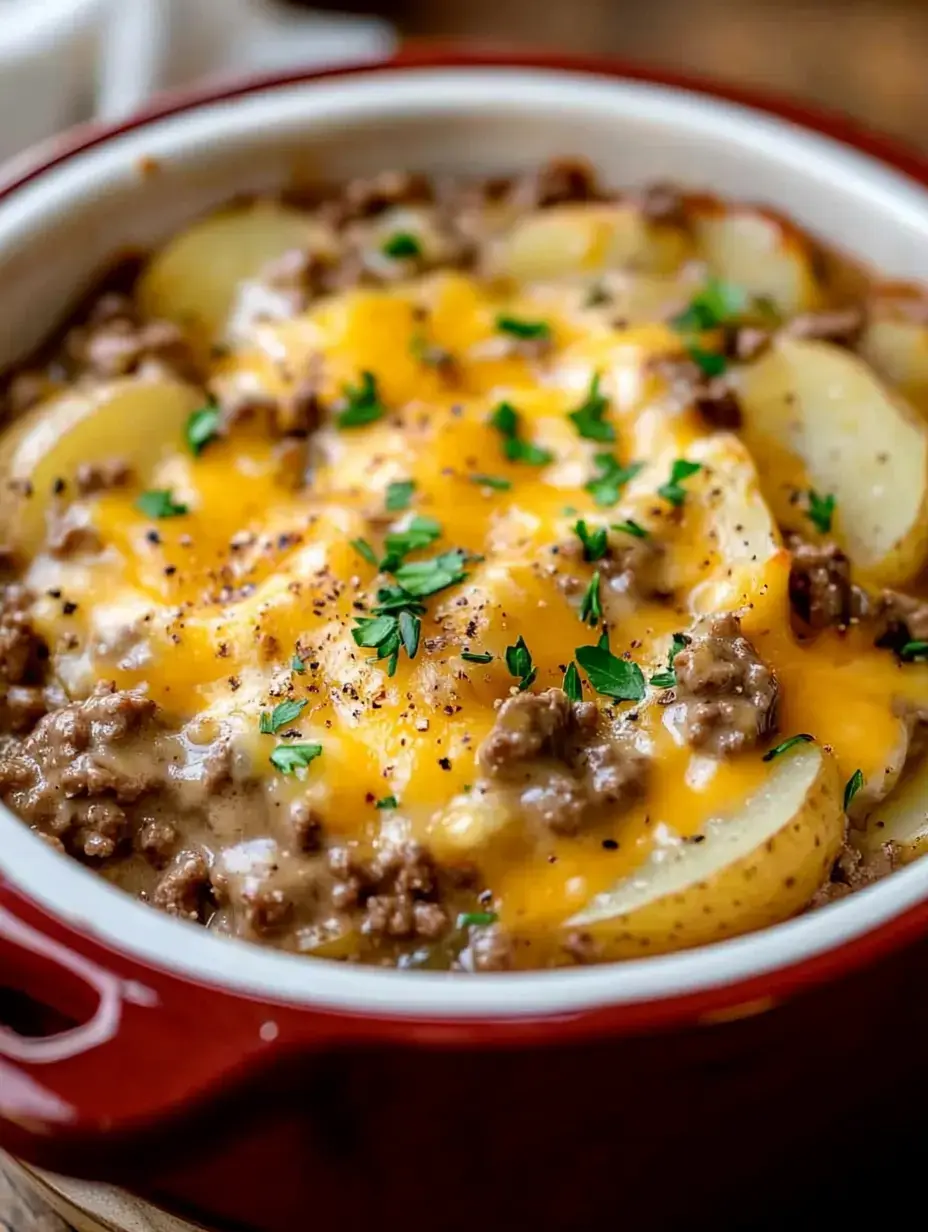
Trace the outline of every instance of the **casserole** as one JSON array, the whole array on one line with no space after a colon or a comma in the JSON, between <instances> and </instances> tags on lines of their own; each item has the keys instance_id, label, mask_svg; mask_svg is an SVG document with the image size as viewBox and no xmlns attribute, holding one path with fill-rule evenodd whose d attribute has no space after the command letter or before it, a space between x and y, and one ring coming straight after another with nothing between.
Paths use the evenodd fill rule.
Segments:
<instances>
[{"instance_id":1,"label":"casserole","mask_svg":"<svg viewBox=\"0 0 928 1232\"><path fill-rule=\"evenodd\" d=\"M839 905L755 936L696 952L618 967L458 982L426 973L362 972L321 964L300 970L288 957L221 945L141 909L56 859L9 817L4 817L4 959L12 987L54 1008L75 1026L37 1039L5 1032L1 1075L5 1144L44 1165L100 1172L102 1149L108 1171L140 1185L135 1131L158 1145L146 1185L176 1202L247 1224L286 1228L307 1203L304 1161L321 1163L312 1200L329 1212L345 1207L338 1191L367 1152L388 1175L401 1160L396 1143L361 1127L359 1100L365 1088L377 1092L376 1116L414 1104L417 1116L432 1116L436 1189L461 1176L442 1110L467 1109L469 1144L505 1141L518 1123L503 1108L542 1108L527 1055L513 1062L499 1048L599 1037L589 1048L558 1051L546 1059L556 1075L547 1094L575 1124L589 1113L576 1080L580 1065L610 1066L605 1036L770 1009L773 999L872 958L922 930L925 871L917 865ZM564 149L587 155L625 183L666 175L778 206L835 244L898 277L928 276L921 250L928 208L918 185L833 141L705 96L592 72L478 62L438 71L426 61L393 67L387 96L377 71L243 89L234 106L178 105L104 141L97 137L10 188L0 210L0 259L12 330L8 360L36 345L57 308L117 247L148 246L236 192L270 190L300 174L343 179L389 162L388 133L404 163L436 170L511 170L513 148L527 164ZM687 1040L673 1068L693 1099L705 1065L731 1065L718 1095L735 1098L745 1065L771 1098L782 1074L748 1065L778 1035L804 1048L790 1059L795 1078L809 1078L823 1058L792 1005L745 1035L729 1028ZM657 1036L618 1048L623 1070L654 1075L668 1059L666 1041ZM225 1117L221 1133L203 1135L203 1118L221 1111L219 1092L231 1105L273 1103L278 1113L261 1124ZM280 1162L282 1181L270 1194L256 1182L248 1161L269 1150ZM570 1161L588 1181L610 1135L600 1112L588 1128L600 1151ZM538 1194L518 1193L519 1211L546 1210L549 1223L570 1227L578 1209L547 1209ZM476 1078L492 1098L492 1132L469 1096ZM476 1049L469 1068L442 1051L409 1052L411 1044ZM360 1227L376 1198L374 1185L349 1212ZM606 1199L603 1184L586 1184L584 1214ZM516 1154L538 1161L539 1136L527 1133ZM870 1015L889 1014L894 996L871 1000ZM477 1186L459 1212L480 1210ZM854 990L832 992L835 1012ZM227 1175L242 1177L241 1189L223 1189ZM656 1138L632 1165L643 1170ZM879 977L897 988L896 965ZM617 162L615 126L624 134Z\"/></svg>"}]
</instances>

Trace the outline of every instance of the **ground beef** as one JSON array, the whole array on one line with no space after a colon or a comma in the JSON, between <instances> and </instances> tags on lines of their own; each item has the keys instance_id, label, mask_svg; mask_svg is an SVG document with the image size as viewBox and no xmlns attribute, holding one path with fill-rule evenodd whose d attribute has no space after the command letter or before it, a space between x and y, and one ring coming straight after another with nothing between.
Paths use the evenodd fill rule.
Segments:
<instances>
[{"instance_id":1,"label":"ground beef","mask_svg":"<svg viewBox=\"0 0 928 1232\"><path fill-rule=\"evenodd\" d=\"M853 347L859 339L865 325L865 316L863 308L855 305L845 308L801 314L793 318L782 327L782 335L795 338L826 341L840 346Z\"/></svg>"},{"instance_id":2,"label":"ground beef","mask_svg":"<svg viewBox=\"0 0 928 1232\"><path fill-rule=\"evenodd\" d=\"M61 509L55 509L49 521L46 545L51 554L59 559L67 559L78 555L97 553L102 549L102 540L94 525L87 509L78 505L71 505Z\"/></svg>"},{"instance_id":3,"label":"ground beef","mask_svg":"<svg viewBox=\"0 0 928 1232\"><path fill-rule=\"evenodd\" d=\"M906 643L913 641L928 641L928 602L896 591L884 590L880 596L875 610L876 632L876 644L899 652Z\"/></svg>"},{"instance_id":4,"label":"ground beef","mask_svg":"<svg viewBox=\"0 0 928 1232\"><path fill-rule=\"evenodd\" d=\"M805 624L814 629L833 627L844 627L866 615L868 606L866 593L851 581L851 564L845 553L834 543L817 544L804 542L794 537L789 544L792 556L789 584L790 599L793 609Z\"/></svg>"},{"instance_id":5,"label":"ground beef","mask_svg":"<svg viewBox=\"0 0 928 1232\"><path fill-rule=\"evenodd\" d=\"M572 703L561 689L550 689L542 693L520 693L502 703L493 728L477 753L479 765L489 779L518 787L522 811L554 834L575 834L604 810L622 810L643 792L649 761L628 741L621 742L601 732L598 709L591 703Z\"/></svg>"},{"instance_id":6,"label":"ground beef","mask_svg":"<svg viewBox=\"0 0 928 1232\"><path fill-rule=\"evenodd\" d=\"M26 822L59 838L73 852L96 858L110 857L127 835L123 805L134 802L161 782L161 774L150 757L125 757L126 750L136 736L144 739L155 711L154 702L135 691L117 692L112 685L101 684L87 700L69 704L45 716L17 749L0 761L0 796Z\"/></svg>"},{"instance_id":7,"label":"ground beef","mask_svg":"<svg viewBox=\"0 0 928 1232\"><path fill-rule=\"evenodd\" d=\"M431 180L424 175L399 171L386 171L372 177L360 178L350 181L330 206L339 224L373 217L397 205L427 204L432 202L434 194Z\"/></svg>"},{"instance_id":8,"label":"ground beef","mask_svg":"<svg viewBox=\"0 0 928 1232\"><path fill-rule=\"evenodd\" d=\"M100 297L92 307L84 323L70 330L64 339L64 354L78 376L86 375L98 379L110 379L140 372L163 375L186 381L198 379L198 366L182 330L175 324L165 321L143 321L132 299L126 295L111 292Z\"/></svg>"},{"instance_id":9,"label":"ground beef","mask_svg":"<svg viewBox=\"0 0 928 1232\"><path fill-rule=\"evenodd\" d=\"M683 707L682 732L690 745L715 756L732 755L753 747L776 730L778 686L774 673L759 657L751 643L741 634L740 620L732 613L711 619L673 659L677 682L673 699Z\"/></svg>"},{"instance_id":10,"label":"ground beef","mask_svg":"<svg viewBox=\"0 0 928 1232\"><path fill-rule=\"evenodd\" d=\"M4 587L0 601L0 725L4 730L18 733L30 730L46 711L45 681L48 657L47 646L35 631L29 613L31 598L28 592L18 584Z\"/></svg>"},{"instance_id":11,"label":"ground beef","mask_svg":"<svg viewBox=\"0 0 928 1232\"><path fill-rule=\"evenodd\" d=\"M361 859L350 846L332 847L328 853L328 866L336 881L331 903L339 911L346 911L360 917L360 929L363 934L375 938L436 940L450 925L449 915L441 903L442 889L439 871L430 854L415 842L384 845L371 859Z\"/></svg>"},{"instance_id":12,"label":"ground beef","mask_svg":"<svg viewBox=\"0 0 928 1232\"><path fill-rule=\"evenodd\" d=\"M203 923L212 905L212 889L209 864L204 852L186 847L177 854L158 882L152 895L152 904L169 914L195 922Z\"/></svg>"},{"instance_id":13,"label":"ground beef","mask_svg":"<svg viewBox=\"0 0 928 1232\"><path fill-rule=\"evenodd\" d=\"M637 196L638 203L646 219L652 222L683 227L687 225L687 218L685 206L685 199L680 189L673 182L657 181L644 187Z\"/></svg>"},{"instance_id":14,"label":"ground beef","mask_svg":"<svg viewBox=\"0 0 928 1232\"><path fill-rule=\"evenodd\" d=\"M535 170L513 180L507 195L511 204L527 211L572 203L594 201L602 198L595 170L587 161L579 159L560 158L552 160Z\"/></svg>"},{"instance_id":15,"label":"ground beef","mask_svg":"<svg viewBox=\"0 0 928 1232\"><path fill-rule=\"evenodd\" d=\"M112 458L90 463L82 463L78 468L76 475L77 492L82 496L92 495L124 486L129 482L132 476L131 468L124 458Z\"/></svg>"},{"instance_id":16,"label":"ground beef","mask_svg":"<svg viewBox=\"0 0 928 1232\"><path fill-rule=\"evenodd\" d=\"M693 404L706 421L713 427L725 430L734 430L740 427L742 422L742 413L731 377L726 374L715 377L708 377L696 362L687 357L669 356L659 356L649 365L650 369L666 382L672 394L686 405Z\"/></svg>"},{"instance_id":17,"label":"ground beef","mask_svg":"<svg viewBox=\"0 0 928 1232\"><path fill-rule=\"evenodd\" d=\"M896 849L892 843L885 843L878 852L865 856L855 846L845 842L832 869L829 881L818 890L810 905L810 910L838 900L857 890L874 883L896 869L900 862Z\"/></svg>"}]
</instances>

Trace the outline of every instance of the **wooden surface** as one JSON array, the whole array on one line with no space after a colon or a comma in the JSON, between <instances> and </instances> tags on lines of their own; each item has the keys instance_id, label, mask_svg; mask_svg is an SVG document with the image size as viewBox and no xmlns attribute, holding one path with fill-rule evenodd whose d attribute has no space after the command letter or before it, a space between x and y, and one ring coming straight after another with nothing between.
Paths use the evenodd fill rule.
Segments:
<instances>
[{"instance_id":1,"label":"wooden surface","mask_svg":"<svg viewBox=\"0 0 928 1232\"><path fill-rule=\"evenodd\" d=\"M55 1214L44 1200L35 1193L12 1169L8 1168L0 1156L0 1232L71 1232L71 1227Z\"/></svg>"}]
</instances>

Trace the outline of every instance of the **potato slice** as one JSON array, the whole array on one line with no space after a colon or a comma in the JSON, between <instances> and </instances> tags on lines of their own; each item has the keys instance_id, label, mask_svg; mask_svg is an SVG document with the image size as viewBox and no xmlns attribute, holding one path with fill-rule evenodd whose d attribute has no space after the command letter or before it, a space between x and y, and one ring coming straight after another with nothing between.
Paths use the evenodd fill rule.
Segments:
<instances>
[{"instance_id":1,"label":"potato slice","mask_svg":"<svg viewBox=\"0 0 928 1232\"><path fill-rule=\"evenodd\" d=\"M265 265L293 249L325 248L331 241L327 229L303 212L274 201L261 200L208 216L171 240L150 262L138 285L139 304L146 315L171 320L191 333L202 347L223 337L242 284L256 277Z\"/></svg>"},{"instance_id":2,"label":"potato slice","mask_svg":"<svg viewBox=\"0 0 928 1232\"><path fill-rule=\"evenodd\" d=\"M924 414L928 414L928 319L925 312L925 305L910 300L908 313L905 300L897 303L879 301L874 304L858 348L861 355L883 378L894 386Z\"/></svg>"},{"instance_id":3,"label":"potato slice","mask_svg":"<svg viewBox=\"0 0 928 1232\"><path fill-rule=\"evenodd\" d=\"M801 911L827 877L842 842L845 826L838 769L832 757L816 744L804 744L788 751L771 764L769 777L733 817L711 819L702 829L702 842L687 841L655 852L642 869L593 899L591 903L567 922L567 928L591 933L604 946L604 956L615 959L696 946L776 924Z\"/></svg>"},{"instance_id":4,"label":"potato slice","mask_svg":"<svg viewBox=\"0 0 928 1232\"><path fill-rule=\"evenodd\" d=\"M623 268L651 274L668 274L678 269L689 254L689 241L682 228L650 222L634 204L582 204L557 207L525 215L501 241L491 260L494 272L525 282L538 282Z\"/></svg>"},{"instance_id":5,"label":"potato slice","mask_svg":"<svg viewBox=\"0 0 928 1232\"><path fill-rule=\"evenodd\" d=\"M922 756L912 770L906 769L894 791L881 803L871 810L862 833L855 835L855 842L865 854L877 854L884 843L893 842L902 861L908 862L928 853L928 757Z\"/></svg>"},{"instance_id":6,"label":"potato slice","mask_svg":"<svg viewBox=\"0 0 928 1232\"><path fill-rule=\"evenodd\" d=\"M836 498L832 532L866 581L880 585L898 585L917 575L928 557L928 427L905 401L892 395L864 362L842 349L826 343L784 339L762 359L741 373L740 399L743 416L742 437L758 463L763 488L780 525L812 534L812 527L796 494L810 487Z\"/></svg>"},{"instance_id":7,"label":"potato slice","mask_svg":"<svg viewBox=\"0 0 928 1232\"><path fill-rule=\"evenodd\" d=\"M17 421L7 435L0 470L0 520L8 545L33 555L38 550L45 536L45 516L56 482L63 479L66 492L73 492L73 482L81 464L117 458L125 461L140 477L150 472L164 454L182 444L184 427L190 414L203 404L203 393L179 382L124 379L102 387L68 393L37 407Z\"/></svg>"},{"instance_id":8,"label":"potato slice","mask_svg":"<svg viewBox=\"0 0 928 1232\"><path fill-rule=\"evenodd\" d=\"M748 207L725 210L712 206L695 210L693 221L697 252L706 262L714 275L741 288L752 297L769 299L785 316L820 308L824 292L816 272L815 252L811 241L794 227L770 213Z\"/></svg>"}]
</instances>

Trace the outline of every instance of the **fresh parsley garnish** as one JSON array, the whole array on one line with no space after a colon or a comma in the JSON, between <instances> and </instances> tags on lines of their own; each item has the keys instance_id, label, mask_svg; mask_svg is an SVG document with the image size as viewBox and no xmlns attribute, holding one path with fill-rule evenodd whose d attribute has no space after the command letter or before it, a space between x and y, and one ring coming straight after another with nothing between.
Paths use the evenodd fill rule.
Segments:
<instances>
[{"instance_id":1,"label":"fresh parsley garnish","mask_svg":"<svg viewBox=\"0 0 928 1232\"><path fill-rule=\"evenodd\" d=\"M306 700L287 700L275 706L270 713L262 711L259 724L259 731L263 734L275 734L282 728L299 716L308 703Z\"/></svg>"},{"instance_id":2,"label":"fresh parsley garnish","mask_svg":"<svg viewBox=\"0 0 928 1232\"><path fill-rule=\"evenodd\" d=\"M456 924L458 929L470 927L481 927L488 926L496 922L499 918L496 912L474 912L460 913L457 918Z\"/></svg>"},{"instance_id":3,"label":"fresh parsley garnish","mask_svg":"<svg viewBox=\"0 0 928 1232\"><path fill-rule=\"evenodd\" d=\"M544 466L552 461L553 455L550 451L523 440L519 434L519 414L508 402L501 402L494 409L489 419L489 424L500 433L503 439L503 453L510 462L521 462L535 466Z\"/></svg>"},{"instance_id":4,"label":"fresh parsley garnish","mask_svg":"<svg viewBox=\"0 0 928 1232\"><path fill-rule=\"evenodd\" d=\"M685 500L686 494L680 483L702 469L701 464L680 458L673 461L669 480L658 488L658 495L675 507L681 507Z\"/></svg>"},{"instance_id":5,"label":"fresh parsley garnish","mask_svg":"<svg viewBox=\"0 0 928 1232\"><path fill-rule=\"evenodd\" d=\"M609 405L609 399L600 393L600 373L594 373L585 400L577 409L568 414L582 438L609 444L615 440L615 430L612 424L604 420L604 415Z\"/></svg>"},{"instance_id":6,"label":"fresh parsley garnish","mask_svg":"<svg viewBox=\"0 0 928 1232\"><path fill-rule=\"evenodd\" d=\"M188 511L188 505L175 501L171 491L166 489L142 491L136 503L138 509L148 517L161 519L186 515Z\"/></svg>"},{"instance_id":7,"label":"fresh parsley garnish","mask_svg":"<svg viewBox=\"0 0 928 1232\"><path fill-rule=\"evenodd\" d=\"M807 494L808 505L806 511L806 516L821 534L828 534L831 530L833 516L836 504L836 497L832 494L821 496L810 488Z\"/></svg>"},{"instance_id":8,"label":"fresh parsley garnish","mask_svg":"<svg viewBox=\"0 0 928 1232\"><path fill-rule=\"evenodd\" d=\"M401 646L406 645L406 640L402 631L400 622L402 617L407 617L406 624L407 631L411 631L411 625L415 627L413 658L418 645L418 628L421 624L418 615L404 609L397 615L393 614L374 617L360 617L352 631L353 640L360 647L376 650L375 661L387 659L387 674L391 677L395 674Z\"/></svg>"},{"instance_id":9,"label":"fresh parsley garnish","mask_svg":"<svg viewBox=\"0 0 928 1232\"><path fill-rule=\"evenodd\" d=\"M675 658L688 644L688 639L680 633L673 633L670 649L668 653L667 667L663 672L657 673L650 678L650 684L661 689L667 689L675 687L677 682L674 664Z\"/></svg>"},{"instance_id":10,"label":"fresh parsley garnish","mask_svg":"<svg viewBox=\"0 0 928 1232\"><path fill-rule=\"evenodd\" d=\"M724 355L716 352L706 350L696 345L692 345L687 348L687 352L691 360L697 364L704 376L714 378L723 375L727 368L727 361Z\"/></svg>"},{"instance_id":11,"label":"fresh parsley garnish","mask_svg":"<svg viewBox=\"0 0 928 1232\"><path fill-rule=\"evenodd\" d=\"M396 797L391 794L376 801L375 807L380 810L393 809L398 808L398 801Z\"/></svg>"},{"instance_id":12,"label":"fresh parsley garnish","mask_svg":"<svg viewBox=\"0 0 928 1232\"><path fill-rule=\"evenodd\" d=\"M631 518L624 521L612 525L612 529L632 536L643 540L649 538L649 531Z\"/></svg>"},{"instance_id":13,"label":"fresh parsley garnish","mask_svg":"<svg viewBox=\"0 0 928 1232\"><path fill-rule=\"evenodd\" d=\"M408 610L415 614L423 614L426 609L416 598L399 586L387 586L379 589L377 593L377 605L372 609L375 615L394 614L401 610Z\"/></svg>"},{"instance_id":14,"label":"fresh parsley garnish","mask_svg":"<svg viewBox=\"0 0 928 1232\"><path fill-rule=\"evenodd\" d=\"M361 373L360 385L354 386L346 384L343 389L346 406L336 417L336 426L341 429L367 425L383 417L387 412L380 400L374 374L366 370Z\"/></svg>"},{"instance_id":15,"label":"fresh parsley garnish","mask_svg":"<svg viewBox=\"0 0 928 1232\"><path fill-rule=\"evenodd\" d=\"M407 610L400 610L397 618L400 637L409 659L414 659L418 649L421 630L421 621L418 615Z\"/></svg>"},{"instance_id":16,"label":"fresh parsley garnish","mask_svg":"<svg viewBox=\"0 0 928 1232\"><path fill-rule=\"evenodd\" d=\"M434 558L423 561L405 563L393 571L396 581L407 594L417 598L426 597L465 580L467 575L463 567L472 558L459 549L453 549Z\"/></svg>"},{"instance_id":17,"label":"fresh parsley garnish","mask_svg":"<svg viewBox=\"0 0 928 1232\"><path fill-rule=\"evenodd\" d=\"M218 407L211 405L207 405L191 413L185 427L185 438L189 448L194 455L199 455L208 443L217 436L221 419L221 413Z\"/></svg>"},{"instance_id":18,"label":"fresh parsley garnish","mask_svg":"<svg viewBox=\"0 0 928 1232\"><path fill-rule=\"evenodd\" d=\"M902 660L910 662L922 659L928 657L928 641L918 640L912 640L902 645L898 652L899 656Z\"/></svg>"},{"instance_id":19,"label":"fresh parsley garnish","mask_svg":"<svg viewBox=\"0 0 928 1232\"><path fill-rule=\"evenodd\" d=\"M352 548L366 561L377 568L379 564L377 556L373 548L368 541L362 538L357 538L350 541Z\"/></svg>"},{"instance_id":20,"label":"fresh parsley garnish","mask_svg":"<svg viewBox=\"0 0 928 1232\"><path fill-rule=\"evenodd\" d=\"M572 659L565 672L562 687L569 700L573 702L578 702L582 701L582 682L576 664Z\"/></svg>"},{"instance_id":21,"label":"fresh parsley garnish","mask_svg":"<svg viewBox=\"0 0 928 1232\"><path fill-rule=\"evenodd\" d=\"M414 480L398 480L388 484L386 491L386 497L385 506L387 511L392 512L404 511L409 507L415 487Z\"/></svg>"},{"instance_id":22,"label":"fresh parsley garnish","mask_svg":"<svg viewBox=\"0 0 928 1232\"><path fill-rule=\"evenodd\" d=\"M762 761L769 762L783 754L798 744L805 743L814 742L814 738L811 734L800 733L785 740L763 755Z\"/></svg>"},{"instance_id":23,"label":"fresh parsley garnish","mask_svg":"<svg viewBox=\"0 0 928 1232\"><path fill-rule=\"evenodd\" d=\"M536 321L519 318L506 314L498 314L495 324L497 331L508 334L522 340L548 339L551 335L551 329L547 322L538 320Z\"/></svg>"},{"instance_id":24,"label":"fresh parsley garnish","mask_svg":"<svg viewBox=\"0 0 928 1232\"><path fill-rule=\"evenodd\" d=\"M606 553L608 549L608 537L606 529L601 527L591 531L585 521L581 519L575 525L573 529L583 545L585 560L591 562L601 559Z\"/></svg>"},{"instance_id":25,"label":"fresh parsley garnish","mask_svg":"<svg viewBox=\"0 0 928 1232\"><path fill-rule=\"evenodd\" d=\"M599 622L602 616L600 593L600 573L595 572L582 598L580 612L580 618L583 622L595 627Z\"/></svg>"},{"instance_id":26,"label":"fresh parsley garnish","mask_svg":"<svg viewBox=\"0 0 928 1232\"><path fill-rule=\"evenodd\" d=\"M635 461L623 467L610 453L601 453L594 456L594 463L600 474L583 485L596 504L604 507L614 505L618 500L622 490L643 468L644 463Z\"/></svg>"},{"instance_id":27,"label":"fresh parsley garnish","mask_svg":"<svg viewBox=\"0 0 928 1232\"><path fill-rule=\"evenodd\" d=\"M856 795L864 786L864 777L861 770L857 769L845 784L843 805L845 812Z\"/></svg>"},{"instance_id":28,"label":"fresh parsley garnish","mask_svg":"<svg viewBox=\"0 0 928 1232\"><path fill-rule=\"evenodd\" d=\"M294 774L299 770L308 767L312 761L322 754L322 745L317 743L280 745L275 748L270 755L270 762L285 775Z\"/></svg>"},{"instance_id":29,"label":"fresh parsley garnish","mask_svg":"<svg viewBox=\"0 0 928 1232\"><path fill-rule=\"evenodd\" d=\"M494 656L488 652L481 652L461 651L461 658L469 662L477 664L487 664L493 660Z\"/></svg>"},{"instance_id":30,"label":"fresh parsley garnish","mask_svg":"<svg viewBox=\"0 0 928 1232\"><path fill-rule=\"evenodd\" d=\"M479 473L470 476L470 481L478 485L499 491L505 491L510 490L512 486L511 481L505 478L488 474Z\"/></svg>"},{"instance_id":31,"label":"fresh parsley garnish","mask_svg":"<svg viewBox=\"0 0 928 1232\"><path fill-rule=\"evenodd\" d=\"M415 258L421 256L422 250L420 242L416 236L409 232L400 231L392 234L383 244L381 250L385 256L395 259Z\"/></svg>"},{"instance_id":32,"label":"fresh parsley garnish","mask_svg":"<svg viewBox=\"0 0 928 1232\"><path fill-rule=\"evenodd\" d=\"M685 310L672 319L671 326L680 333L696 333L717 328L737 320L747 307L748 297L740 287L711 276L703 288L695 295Z\"/></svg>"},{"instance_id":33,"label":"fresh parsley garnish","mask_svg":"<svg viewBox=\"0 0 928 1232\"><path fill-rule=\"evenodd\" d=\"M416 515L404 530L390 533L385 538L386 555L380 563L380 568L387 572L393 572L411 552L430 546L440 537L442 532L440 523L432 517Z\"/></svg>"},{"instance_id":34,"label":"fresh parsley garnish","mask_svg":"<svg viewBox=\"0 0 928 1232\"><path fill-rule=\"evenodd\" d=\"M636 663L617 657L606 646L581 646L575 650L576 659L586 673L591 686L596 692L620 701L640 701L645 695L645 683L642 671Z\"/></svg>"},{"instance_id":35,"label":"fresh parsley garnish","mask_svg":"<svg viewBox=\"0 0 928 1232\"><path fill-rule=\"evenodd\" d=\"M519 680L519 690L524 691L530 687L537 677L537 670L532 661L532 656L521 634L516 644L507 648L505 654L507 668L512 676Z\"/></svg>"},{"instance_id":36,"label":"fresh parsley garnish","mask_svg":"<svg viewBox=\"0 0 928 1232\"><path fill-rule=\"evenodd\" d=\"M291 669L298 674L305 674L306 670L305 662L296 654L291 658Z\"/></svg>"},{"instance_id":37,"label":"fresh parsley garnish","mask_svg":"<svg viewBox=\"0 0 928 1232\"><path fill-rule=\"evenodd\" d=\"M597 642L598 648L608 650L609 648L609 629L604 627Z\"/></svg>"}]
</instances>

